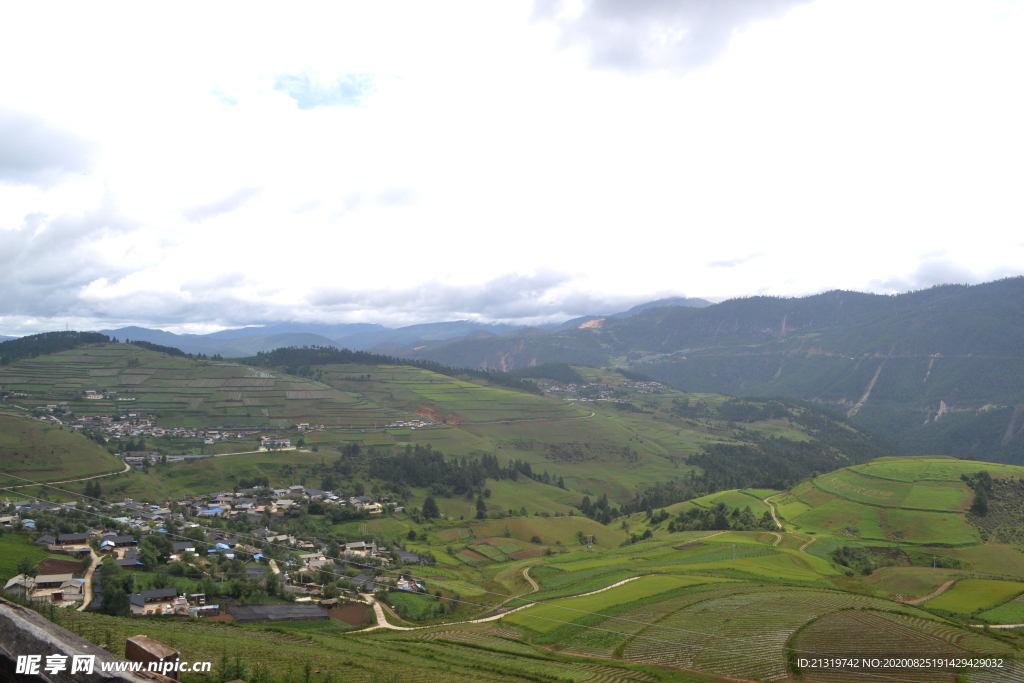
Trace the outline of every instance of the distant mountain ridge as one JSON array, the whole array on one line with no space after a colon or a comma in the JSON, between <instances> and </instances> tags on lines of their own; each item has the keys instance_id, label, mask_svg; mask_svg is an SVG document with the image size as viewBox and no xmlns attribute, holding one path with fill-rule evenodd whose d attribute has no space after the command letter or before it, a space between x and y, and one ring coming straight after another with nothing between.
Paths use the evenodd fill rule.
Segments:
<instances>
[{"instance_id":1,"label":"distant mountain ridge","mask_svg":"<svg viewBox=\"0 0 1024 683\"><path fill-rule=\"evenodd\" d=\"M740 396L781 396L826 403L899 446L905 453L974 456L1004 462L1024 463L1024 278L1018 277L973 286L948 285L892 296L838 290L801 298L753 297L729 300L707 307L650 307L627 318L607 317L598 326L574 327L542 335L519 331L494 339L456 341L440 347L392 353L454 366L507 370L548 363L629 366L685 391L711 392Z\"/></svg>"},{"instance_id":2,"label":"distant mountain ridge","mask_svg":"<svg viewBox=\"0 0 1024 683\"><path fill-rule=\"evenodd\" d=\"M280 321L262 325L223 330L208 334L180 334L136 326L102 330L100 332L119 339L135 339L178 348L187 353L219 354L226 357L239 357L291 346L334 346L356 350L373 349L384 353L422 345L436 347L449 340L460 340L481 332L499 336L525 329L524 325L489 323L460 320L428 323L392 328L373 323L347 323L335 324ZM677 297L640 304L627 311L609 315L616 317L625 317L655 305L674 306L707 306L711 303L701 299ZM560 329L603 316L588 316L563 323L554 323L538 329Z\"/></svg>"}]
</instances>

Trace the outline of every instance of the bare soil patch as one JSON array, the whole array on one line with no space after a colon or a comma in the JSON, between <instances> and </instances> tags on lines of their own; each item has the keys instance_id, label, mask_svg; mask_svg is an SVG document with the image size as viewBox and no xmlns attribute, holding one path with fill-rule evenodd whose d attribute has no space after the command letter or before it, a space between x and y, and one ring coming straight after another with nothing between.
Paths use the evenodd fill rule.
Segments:
<instances>
[{"instance_id":1,"label":"bare soil patch","mask_svg":"<svg viewBox=\"0 0 1024 683\"><path fill-rule=\"evenodd\" d=\"M351 603L346 605L332 609L327 610L328 614L332 619L336 619L352 626L358 626L371 622L370 614L373 608L361 603Z\"/></svg>"},{"instance_id":2,"label":"bare soil patch","mask_svg":"<svg viewBox=\"0 0 1024 683\"><path fill-rule=\"evenodd\" d=\"M440 408L440 406L427 404L419 404L415 414L416 414L436 422L444 424L456 424L463 421L463 417L455 413L444 413Z\"/></svg>"},{"instance_id":3,"label":"bare soil patch","mask_svg":"<svg viewBox=\"0 0 1024 683\"><path fill-rule=\"evenodd\" d=\"M70 573L76 578L83 578L85 573L80 562L68 560L64 560L48 558L41 561L37 566L38 575L66 574Z\"/></svg>"}]
</instances>

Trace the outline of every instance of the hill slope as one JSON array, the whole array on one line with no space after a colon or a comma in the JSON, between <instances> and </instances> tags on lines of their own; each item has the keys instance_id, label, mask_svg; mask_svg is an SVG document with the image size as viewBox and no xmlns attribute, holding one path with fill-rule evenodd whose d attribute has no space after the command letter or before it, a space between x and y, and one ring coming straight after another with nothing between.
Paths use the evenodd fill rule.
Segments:
<instances>
[{"instance_id":1,"label":"hill slope","mask_svg":"<svg viewBox=\"0 0 1024 683\"><path fill-rule=\"evenodd\" d=\"M1024 278L1017 277L976 286L947 285L891 297L839 290L797 299L758 297L732 300L704 308L652 308L625 319L611 318L590 321L578 328L548 335L517 332L495 339L462 341L442 347L403 352L407 357L431 359L458 366L510 369L551 362L627 365L684 390L751 396L783 396L830 403L909 453L973 454L992 460L1024 463L1024 314Z\"/></svg>"}]
</instances>

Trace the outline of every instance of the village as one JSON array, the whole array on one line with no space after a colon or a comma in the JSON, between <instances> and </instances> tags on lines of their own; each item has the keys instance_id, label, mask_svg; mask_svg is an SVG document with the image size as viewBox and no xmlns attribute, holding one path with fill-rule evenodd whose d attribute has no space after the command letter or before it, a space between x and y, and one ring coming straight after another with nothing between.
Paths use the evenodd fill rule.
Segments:
<instances>
[{"instance_id":1,"label":"village","mask_svg":"<svg viewBox=\"0 0 1024 683\"><path fill-rule=\"evenodd\" d=\"M174 576L174 567L182 567L197 580L215 574L224 581L230 567L241 572L248 581L279 585L280 600L273 604L255 604L196 591L181 590L173 584L139 590L128 595L130 616L161 616L215 617L219 620L260 621L328 619L326 610L354 601L369 601L367 595L392 590L424 592L423 586L408 575L380 577L377 569L421 564L423 557L398 547L379 546L375 540L334 543L314 538L302 539L279 529L311 503L334 506L358 518L404 511L386 497L352 496L345 498L334 493L296 485L279 489L257 486L242 490L217 492L154 505L127 500L87 508L107 513L107 524L72 533L38 533L38 518L50 520L84 509L81 503L56 503L38 499L4 500L0 523L5 530L33 534L32 544L69 560L45 560L38 571L27 568L6 582L4 595L66 608L100 611L104 608L101 571L104 563L113 563L119 571ZM166 549L154 558L153 548Z\"/></svg>"}]
</instances>

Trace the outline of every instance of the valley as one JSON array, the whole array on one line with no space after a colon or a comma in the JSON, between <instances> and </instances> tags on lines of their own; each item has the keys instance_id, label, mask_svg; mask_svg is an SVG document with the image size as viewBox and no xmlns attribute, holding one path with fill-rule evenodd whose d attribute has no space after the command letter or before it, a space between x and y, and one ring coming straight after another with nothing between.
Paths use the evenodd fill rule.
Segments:
<instances>
[{"instance_id":1,"label":"valley","mask_svg":"<svg viewBox=\"0 0 1024 683\"><path fill-rule=\"evenodd\" d=\"M832 671L800 669L807 656L998 656L1014 662L1024 641L1008 625L1021 622L1024 591L1020 467L939 456L909 457L836 413L791 399L737 399L715 393L687 393L623 370L543 364L509 376L414 365L331 349L292 349L234 361L191 358L136 344L101 342L14 361L0 370L5 448L18 448L19 459L4 455L1 485L8 502L10 557L44 557L30 542L45 533L119 533L139 544L139 566L101 563L99 597L86 611L56 610L57 623L121 654L125 637L139 630L198 659L218 662L218 675L300 680L306 665L339 680L605 680L609 681L786 680L875 680L884 670ZM205 594L224 617L122 616L113 595L168 586L182 595ZM366 608L367 619L246 623L231 619L246 605L290 605L334 600ZM901 673L900 680L1018 680L1004 670L932 670ZM71 440L62 459L51 456L41 430ZM122 458L137 453L142 463L122 472ZM182 540L198 552L172 553L171 543ZM1 578L14 578L15 561Z\"/></svg>"}]
</instances>

